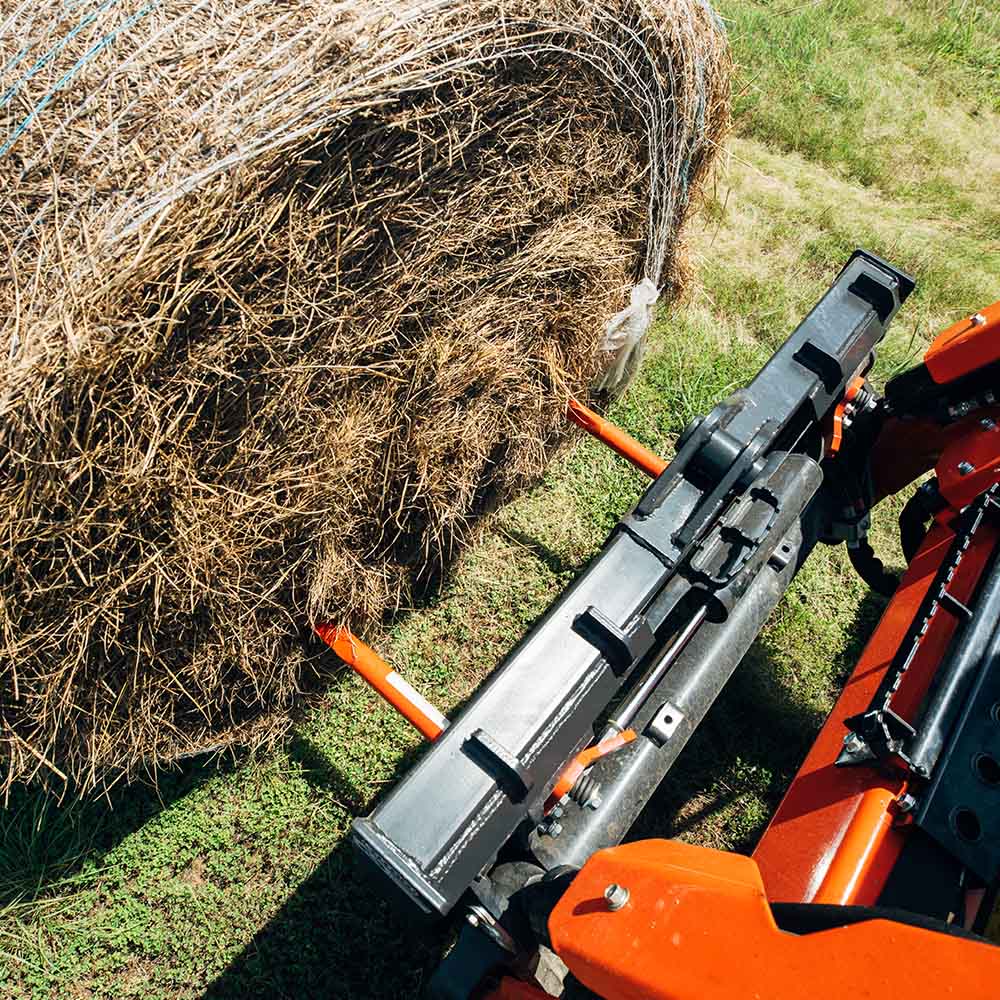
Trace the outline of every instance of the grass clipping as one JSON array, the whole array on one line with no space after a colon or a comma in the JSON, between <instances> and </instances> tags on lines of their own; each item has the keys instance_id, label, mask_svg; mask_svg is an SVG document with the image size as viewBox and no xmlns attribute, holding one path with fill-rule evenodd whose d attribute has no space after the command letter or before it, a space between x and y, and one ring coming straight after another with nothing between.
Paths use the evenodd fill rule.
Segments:
<instances>
[{"instance_id":1,"label":"grass clipping","mask_svg":"<svg viewBox=\"0 0 1000 1000\"><path fill-rule=\"evenodd\" d=\"M87 791L197 752L264 737L317 678L310 624L328 618L362 631L408 601L415 584L439 574L481 512L538 475L563 434L567 392L583 392L601 366L601 330L643 275L671 291L683 280L678 233L727 121L729 67L723 31L701 0L494 0L362 0L281 4L180 0L63 3L0 4L0 233L5 261L0 264L0 788L38 777Z\"/></svg>"}]
</instances>

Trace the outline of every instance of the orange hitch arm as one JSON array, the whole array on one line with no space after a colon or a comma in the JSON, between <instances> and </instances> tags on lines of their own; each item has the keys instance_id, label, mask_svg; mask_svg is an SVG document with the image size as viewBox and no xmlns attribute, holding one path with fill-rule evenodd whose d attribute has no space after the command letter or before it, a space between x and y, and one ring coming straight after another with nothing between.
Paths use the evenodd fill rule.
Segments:
<instances>
[{"instance_id":1,"label":"orange hitch arm","mask_svg":"<svg viewBox=\"0 0 1000 1000\"><path fill-rule=\"evenodd\" d=\"M910 1000L936 1000L945 994L963 1000L995 1000L1000 973L1000 947L873 916L869 920L799 934L786 932L778 926L754 860L676 841L650 840L596 852L585 864L548 917L551 946L581 984L607 1000L728 1000L757 997L769 1000L840 1000L896 996ZM507 988L491 997L526 997Z\"/></svg>"},{"instance_id":2,"label":"orange hitch arm","mask_svg":"<svg viewBox=\"0 0 1000 1000\"><path fill-rule=\"evenodd\" d=\"M937 336L924 355L924 362L933 380L939 384L950 382L1000 359L1000 300L970 316L954 324Z\"/></svg>"},{"instance_id":3,"label":"orange hitch arm","mask_svg":"<svg viewBox=\"0 0 1000 1000\"><path fill-rule=\"evenodd\" d=\"M666 468L668 463L650 451L625 432L571 397L568 404L567 418L651 477L656 479Z\"/></svg>"},{"instance_id":4,"label":"orange hitch arm","mask_svg":"<svg viewBox=\"0 0 1000 1000\"><path fill-rule=\"evenodd\" d=\"M327 624L316 626L316 633L334 652L366 681L405 718L429 740L435 740L449 725L448 719L420 694L376 653L348 630Z\"/></svg>"}]
</instances>

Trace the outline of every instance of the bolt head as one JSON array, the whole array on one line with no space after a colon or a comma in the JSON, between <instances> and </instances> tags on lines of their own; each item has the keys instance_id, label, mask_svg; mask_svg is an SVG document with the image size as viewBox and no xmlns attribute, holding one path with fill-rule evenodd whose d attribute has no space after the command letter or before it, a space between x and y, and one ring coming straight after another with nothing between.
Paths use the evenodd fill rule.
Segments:
<instances>
[{"instance_id":1,"label":"bolt head","mask_svg":"<svg viewBox=\"0 0 1000 1000\"><path fill-rule=\"evenodd\" d=\"M957 469L960 475L965 476L970 474L975 471L975 466L971 463L965 460L958 462Z\"/></svg>"},{"instance_id":2,"label":"bolt head","mask_svg":"<svg viewBox=\"0 0 1000 1000\"><path fill-rule=\"evenodd\" d=\"M984 429L988 430L992 430L996 428L996 423L991 417L985 417L980 420L980 426Z\"/></svg>"},{"instance_id":3,"label":"bolt head","mask_svg":"<svg viewBox=\"0 0 1000 1000\"><path fill-rule=\"evenodd\" d=\"M970 319L971 323L976 326L981 326L986 324L986 318L984 314L980 313L975 313Z\"/></svg>"},{"instance_id":4,"label":"bolt head","mask_svg":"<svg viewBox=\"0 0 1000 1000\"><path fill-rule=\"evenodd\" d=\"M854 753L858 752L864 748L864 742L858 734L854 733L848 733L844 739L844 748L850 753Z\"/></svg>"},{"instance_id":5,"label":"bolt head","mask_svg":"<svg viewBox=\"0 0 1000 1000\"><path fill-rule=\"evenodd\" d=\"M609 910L614 911L619 910L627 904L630 894L627 888L616 883L612 883L605 888L604 896Z\"/></svg>"}]
</instances>

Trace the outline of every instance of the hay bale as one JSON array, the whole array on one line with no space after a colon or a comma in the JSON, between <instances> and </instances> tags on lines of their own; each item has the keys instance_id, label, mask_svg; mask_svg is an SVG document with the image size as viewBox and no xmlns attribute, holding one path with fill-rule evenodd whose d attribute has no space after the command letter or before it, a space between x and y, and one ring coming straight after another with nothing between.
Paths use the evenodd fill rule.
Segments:
<instances>
[{"instance_id":1,"label":"hay bale","mask_svg":"<svg viewBox=\"0 0 1000 1000\"><path fill-rule=\"evenodd\" d=\"M228 0L35 2L0 5L0 178L0 233L8 260L0 270L0 722L3 787L37 777L89 790L193 752L266 736L316 675L308 628L320 618L368 627L407 602L413 586L442 571L478 514L537 476L563 435L566 393L583 392L601 367L600 332L643 274L671 291L684 279L678 232L726 124L729 71L722 28L701 0L359 0L278 5Z\"/></svg>"}]
</instances>

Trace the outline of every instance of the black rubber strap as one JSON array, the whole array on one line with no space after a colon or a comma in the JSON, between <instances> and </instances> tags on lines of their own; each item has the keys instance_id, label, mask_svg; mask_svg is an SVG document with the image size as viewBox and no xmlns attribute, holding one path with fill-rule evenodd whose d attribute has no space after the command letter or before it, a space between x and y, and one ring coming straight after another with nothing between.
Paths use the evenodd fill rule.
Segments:
<instances>
[{"instance_id":1,"label":"black rubber strap","mask_svg":"<svg viewBox=\"0 0 1000 1000\"><path fill-rule=\"evenodd\" d=\"M981 943L994 943L956 924L948 923L929 916L895 908L802 903L771 903L771 910L780 929L797 934L808 934L878 919L891 921L925 930L937 932Z\"/></svg>"},{"instance_id":2,"label":"black rubber strap","mask_svg":"<svg viewBox=\"0 0 1000 1000\"><path fill-rule=\"evenodd\" d=\"M887 571L868 541L864 540L855 547L848 546L848 553L851 564L862 579L871 589L885 597L891 597L897 588L899 580L897 576Z\"/></svg>"}]
</instances>

